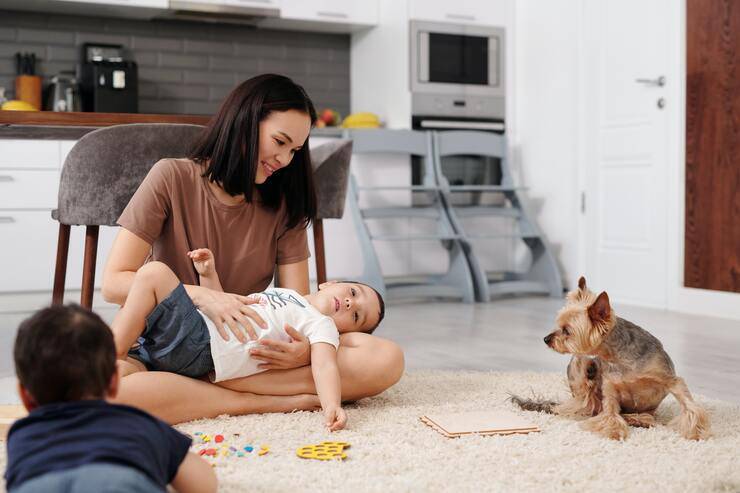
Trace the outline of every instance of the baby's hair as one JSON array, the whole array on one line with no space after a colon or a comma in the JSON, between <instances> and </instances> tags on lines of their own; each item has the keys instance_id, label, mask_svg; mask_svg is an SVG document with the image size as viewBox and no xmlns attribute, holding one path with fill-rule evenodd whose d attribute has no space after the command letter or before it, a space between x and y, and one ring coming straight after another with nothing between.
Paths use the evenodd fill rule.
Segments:
<instances>
[{"instance_id":1,"label":"baby's hair","mask_svg":"<svg viewBox=\"0 0 740 493\"><path fill-rule=\"evenodd\" d=\"M372 334L376 329L379 325L383 319L385 314L385 307L384 300L380 293L374 288L368 284L362 282L350 280L340 280L339 283L346 283L359 284L367 287L371 289L376 295L378 299L379 305L379 315L378 322L374 326L369 329L364 331L365 333Z\"/></svg>"},{"instance_id":2,"label":"baby's hair","mask_svg":"<svg viewBox=\"0 0 740 493\"><path fill-rule=\"evenodd\" d=\"M14 358L17 377L22 385L39 405L87 399L103 399L106 395L116 368L115 346L111 330L98 315L78 305L71 304L66 306L53 306L40 310L22 322L18 330L14 347Z\"/></svg>"}]
</instances>

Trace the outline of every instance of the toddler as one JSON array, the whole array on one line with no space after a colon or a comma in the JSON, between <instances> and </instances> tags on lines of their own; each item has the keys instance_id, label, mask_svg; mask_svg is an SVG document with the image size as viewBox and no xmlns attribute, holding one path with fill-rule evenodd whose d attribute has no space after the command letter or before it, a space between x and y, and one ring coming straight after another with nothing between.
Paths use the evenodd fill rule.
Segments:
<instances>
[{"instance_id":1,"label":"toddler","mask_svg":"<svg viewBox=\"0 0 740 493\"><path fill-rule=\"evenodd\" d=\"M233 337L226 339L220 335L212 321L195 307L180 281L170 268L160 262L149 262L137 271L127 299L112 325L118 356L123 374L147 370L168 371L196 378L206 375L215 383L255 374L263 370L258 367L259 362L249 354L262 338L290 340L283 326L287 324L306 336L311 346L311 367L318 395L330 430L334 431L345 427L347 417L340 404L341 394L340 379L336 361L336 350L339 344L339 334L349 332L372 332L384 317L384 304L381 296L369 286L354 282L329 282L322 284L317 292L302 296L293 290L274 288L250 296L255 304L250 305L266 323L264 330L249 319L256 338L243 343ZM200 286L222 291L212 252L207 249L198 249L188 253L200 278ZM137 339L139 344L131 349Z\"/></svg>"},{"instance_id":2,"label":"toddler","mask_svg":"<svg viewBox=\"0 0 740 493\"><path fill-rule=\"evenodd\" d=\"M165 423L136 408L105 402L117 394L119 378L116 368L115 344L109 327L94 313L75 305L46 307L21 323L15 342L14 357L21 401L30 414L11 425L7 439L6 489L12 493L59 492L165 492L168 483L178 492L216 492L216 478L211 466L199 456L189 452L191 440Z\"/></svg>"}]
</instances>

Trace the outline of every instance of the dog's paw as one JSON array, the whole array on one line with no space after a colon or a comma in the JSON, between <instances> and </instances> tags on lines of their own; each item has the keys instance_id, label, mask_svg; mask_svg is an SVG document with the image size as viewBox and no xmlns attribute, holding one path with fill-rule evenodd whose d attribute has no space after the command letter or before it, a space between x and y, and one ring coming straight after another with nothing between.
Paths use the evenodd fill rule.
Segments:
<instances>
[{"instance_id":1,"label":"dog's paw","mask_svg":"<svg viewBox=\"0 0 740 493\"><path fill-rule=\"evenodd\" d=\"M588 430L614 440L625 440L629 434L629 427L624 419L619 415L609 415L601 414L583 422L582 426Z\"/></svg>"}]
</instances>

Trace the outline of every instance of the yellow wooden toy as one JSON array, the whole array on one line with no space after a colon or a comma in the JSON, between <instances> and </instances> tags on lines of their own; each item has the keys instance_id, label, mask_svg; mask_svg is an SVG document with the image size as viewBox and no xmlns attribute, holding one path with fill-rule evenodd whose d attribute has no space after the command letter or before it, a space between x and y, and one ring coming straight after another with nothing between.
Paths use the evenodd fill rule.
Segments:
<instances>
[{"instance_id":1,"label":"yellow wooden toy","mask_svg":"<svg viewBox=\"0 0 740 493\"><path fill-rule=\"evenodd\" d=\"M326 460L342 460L347 458L347 454L343 452L344 449L350 447L350 444L345 442L322 442L321 444L313 445L309 445L298 448L296 452L299 457L307 459Z\"/></svg>"}]
</instances>

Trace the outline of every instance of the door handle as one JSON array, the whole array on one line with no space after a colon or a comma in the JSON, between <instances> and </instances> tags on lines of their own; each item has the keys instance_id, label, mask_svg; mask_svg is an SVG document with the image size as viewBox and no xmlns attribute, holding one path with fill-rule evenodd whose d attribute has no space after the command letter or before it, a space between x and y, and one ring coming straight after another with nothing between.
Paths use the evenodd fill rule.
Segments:
<instances>
[{"instance_id":1,"label":"door handle","mask_svg":"<svg viewBox=\"0 0 740 493\"><path fill-rule=\"evenodd\" d=\"M635 82L647 85L662 87L666 84L666 80L665 76L660 76L657 78L653 79L649 79L641 78L635 79Z\"/></svg>"}]
</instances>

